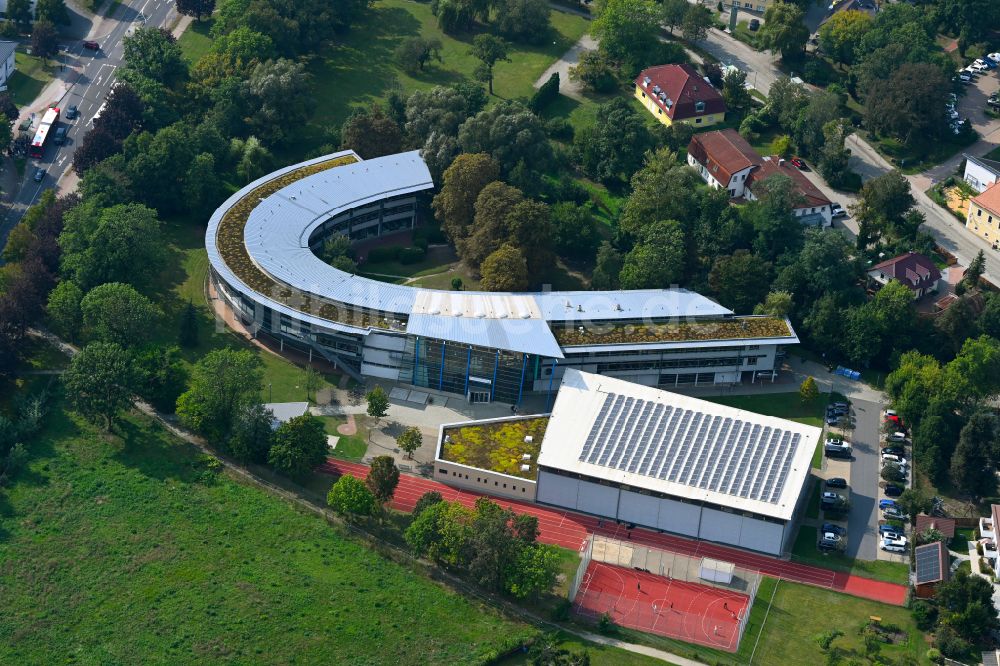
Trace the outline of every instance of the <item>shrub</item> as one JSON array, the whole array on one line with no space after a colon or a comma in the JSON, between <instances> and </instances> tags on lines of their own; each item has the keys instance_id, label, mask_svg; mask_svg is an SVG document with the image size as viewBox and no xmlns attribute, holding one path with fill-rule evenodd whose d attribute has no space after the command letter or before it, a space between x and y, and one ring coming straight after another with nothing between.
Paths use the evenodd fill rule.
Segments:
<instances>
[{"instance_id":1,"label":"shrub","mask_svg":"<svg viewBox=\"0 0 1000 666\"><path fill-rule=\"evenodd\" d=\"M392 247L377 247L373 248L368 252L367 261L371 263L379 263L398 260L402 249L401 247L396 246Z\"/></svg>"},{"instance_id":2,"label":"shrub","mask_svg":"<svg viewBox=\"0 0 1000 666\"><path fill-rule=\"evenodd\" d=\"M571 142L574 137L574 130L572 124L565 118L560 117L549 120L545 124L546 133L552 138L560 141Z\"/></svg>"},{"instance_id":3,"label":"shrub","mask_svg":"<svg viewBox=\"0 0 1000 666\"><path fill-rule=\"evenodd\" d=\"M566 598L560 600L558 604L551 610L551 619L558 622L569 620L572 603Z\"/></svg>"},{"instance_id":4,"label":"shrub","mask_svg":"<svg viewBox=\"0 0 1000 666\"><path fill-rule=\"evenodd\" d=\"M601 615L598 624L598 630L602 633L612 633L615 629L615 623L609 614L606 612Z\"/></svg>"},{"instance_id":5,"label":"shrub","mask_svg":"<svg viewBox=\"0 0 1000 666\"><path fill-rule=\"evenodd\" d=\"M403 264L411 264L416 263L424 259L426 255L426 249L418 247L406 247L404 248L400 248L398 254L398 261Z\"/></svg>"},{"instance_id":6,"label":"shrub","mask_svg":"<svg viewBox=\"0 0 1000 666\"><path fill-rule=\"evenodd\" d=\"M539 113L558 97L559 93L560 77L558 72L554 72L549 78L533 95L529 103L529 107L533 113Z\"/></svg>"},{"instance_id":7,"label":"shrub","mask_svg":"<svg viewBox=\"0 0 1000 666\"><path fill-rule=\"evenodd\" d=\"M928 660L936 664L943 663L943 656L941 653L941 651L935 648L931 648L926 651L926 656Z\"/></svg>"},{"instance_id":8,"label":"shrub","mask_svg":"<svg viewBox=\"0 0 1000 666\"><path fill-rule=\"evenodd\" d=\"M911 613L918 628L923 631L927 631L933 628L937 624L938 609L933 605L925 601L915 601L912 606Z\"/></svg>"}]
</instances>

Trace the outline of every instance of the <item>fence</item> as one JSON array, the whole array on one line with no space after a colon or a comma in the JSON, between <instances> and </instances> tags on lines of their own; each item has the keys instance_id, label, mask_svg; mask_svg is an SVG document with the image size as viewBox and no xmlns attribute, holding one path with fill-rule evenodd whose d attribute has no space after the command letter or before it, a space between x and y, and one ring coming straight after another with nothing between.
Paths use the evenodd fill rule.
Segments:
<instances>
[{"instance_id":1,"label":"fence","mask_svg":"<svg viewBox=\"0 0 1000 666\"><path fill-rule=\"evenodd\" d=\"M586 541L581 551L581 560L569 590L569 601L574 602L587 570L592 559L593 547L593 537Z\"/></svg>"}]
</instances>

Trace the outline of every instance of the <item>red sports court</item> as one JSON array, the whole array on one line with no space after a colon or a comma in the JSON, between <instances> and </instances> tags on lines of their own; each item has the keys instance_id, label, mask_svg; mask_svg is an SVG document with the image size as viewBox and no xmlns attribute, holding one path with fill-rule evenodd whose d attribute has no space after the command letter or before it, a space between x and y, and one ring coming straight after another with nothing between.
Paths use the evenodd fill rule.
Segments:
<instances>
[{"instance_id":1,"label":"red sports court","mask_svg":"<svg viewBox=\"0 0 1000 666\"><path fill-rule=\"evenodd\" d=\"M617 625L728 651L735 652L739 644L741 623L750 606L750 598L746 595L698 584L655 575L601 562L591 561L574 603L576 612L596 619L606 612Z\"/></svg>"}]
</instances>

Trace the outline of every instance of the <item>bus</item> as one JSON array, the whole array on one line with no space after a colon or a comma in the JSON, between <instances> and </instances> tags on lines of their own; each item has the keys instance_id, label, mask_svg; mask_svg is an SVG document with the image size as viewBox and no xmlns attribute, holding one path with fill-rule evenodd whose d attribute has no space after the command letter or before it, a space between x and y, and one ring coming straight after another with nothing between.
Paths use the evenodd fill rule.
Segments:
<instances>
[{"instance_id":1,"label":"bus","mask_svg":"<svg viewBox=\"0 0 1000 666\"><path fill-rule=\"evenodd\" d=\"M32 141L29 153L32 158L41 158L51 130L58 120L60 112L60 109L56 107L50 107L44 114Z\"/></svg>"}]
</instances>

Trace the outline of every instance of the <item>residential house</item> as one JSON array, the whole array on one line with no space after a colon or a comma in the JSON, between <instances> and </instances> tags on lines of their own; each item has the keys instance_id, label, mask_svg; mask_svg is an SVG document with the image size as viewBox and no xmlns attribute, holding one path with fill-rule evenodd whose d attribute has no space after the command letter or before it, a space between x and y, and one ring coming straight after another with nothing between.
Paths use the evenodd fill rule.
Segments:
<instances>
[{"instance_id":1,"label":"residential house","mask_svg":"<svg viewBox=\"0 0 1000 666\"><path fill-rule=\"evenodd\" d=\"M966 227L992 244L995 249L1000 241L1000 181L987 188L977 196L971 199L969 203L969 211L966 223Z\"/></svg>"},{"instance_id":2,"label":"residential house","mask_svg":"<svg viewBox=\"0 0 1000 666\"><path fill-rule=\"evenodd\" d=\"M868 269L868 277L881 286L887 285L890 280L895 280L907 286L914 293L914 299L919 299L928 294L936 293L942 274L933 261L924 255L914 252L910 252L882 262Z\"/></svg>"},{"instance_id":3,"label":"residential house","mask_svg":"<svg viewBox=\"0 0 1000 666\"><path fill-rule=\"evenodd\" d=\"M648 68L642 71L635 80L635 97L662 123L669 126L675 122L683 122L699 127L717 124L725 119L726 107L722 95L689 64L667 64Z\"/></svg>"},{"instance_id":4,"label":"residential house","mask_svg":"<svg viewBox=\"0 0 1000 666\"><path fill-rule=\"evenodd\" d=\"M991 185L1000 180L1000 161L991 160L973 156L964 153L965 163L964 179L977 193L981 193Z\"/></svg>"},{"instance_id":5,"label":"residential house","mask_svg":"<svg viewBox=\"0 0 1000 666\"><path fill-rule=\"evenodd\" d=\"M937 517L919 513L916 517L916 527L915 531L918 535L929 530L933 530L938 532L947 539L952 539L955 535L956 522L954 518Z\"/></svg>"},{"instance_id":6,"label":"residential house","mask_svg":"<svg viewBox=\"0 0 1000 666\"><path fill-rule=\"evenodd\" d=\"M9 80L16 68L15 54L17 43L12 41L0 40L0 89L6 90Z\"/></svg>"},{"instance_id":7,"label":"residential house","mask_svg":"<svg viewBox=\"0 0 1000 666\"><path fill-rule=\"evenodd\" d=\"M732 198L743 197L751 201L758 198L753 191L755 183L760 193L760 183L771 176L784 175L791 180L801 199L793 212L802 223L832 226L832 202L796 168L782 159L760 156L738 132L732 129L727 129L695 134L689 143L687 161L711 187L726 189Z\"/></svg>"},{"instance_id":8,"label":"residential house","mask_svg":"<svg viewBox=\"0 0 1000 666\"><path fill-rule=\"evenodd\" d=\"M773 0L722 0L722 6L728 10L730 7L735 6L740 10L744 11L762 13L771 5Z\"/></svg>"},{"instance_id":9,"label":"residential house","mask_svg":"<svg viewBox=\"0 0 1000 666\"><path fill-rule=\"evenodd\" d=\"M930 543L919 546L914 549L915 591L916 596L920 598L930 598L935 595L937 586L948 579L950 572L950 557L943 543L938 540Z\"/></svg>"},{"instance_id":10,"label":"residential house","mask_svg":"<svg viewBox=\"0 0 1000 666\"><path fill-rule=\"evenodd\" d=\"M979 524L980 543L983 548L983 555L993 569L997 570L998 564L997 535L996 526L1000 524L1000 505L992 504L991 509L990 516L986 517L980 517Z\"/></svg>"}]
</instances>

